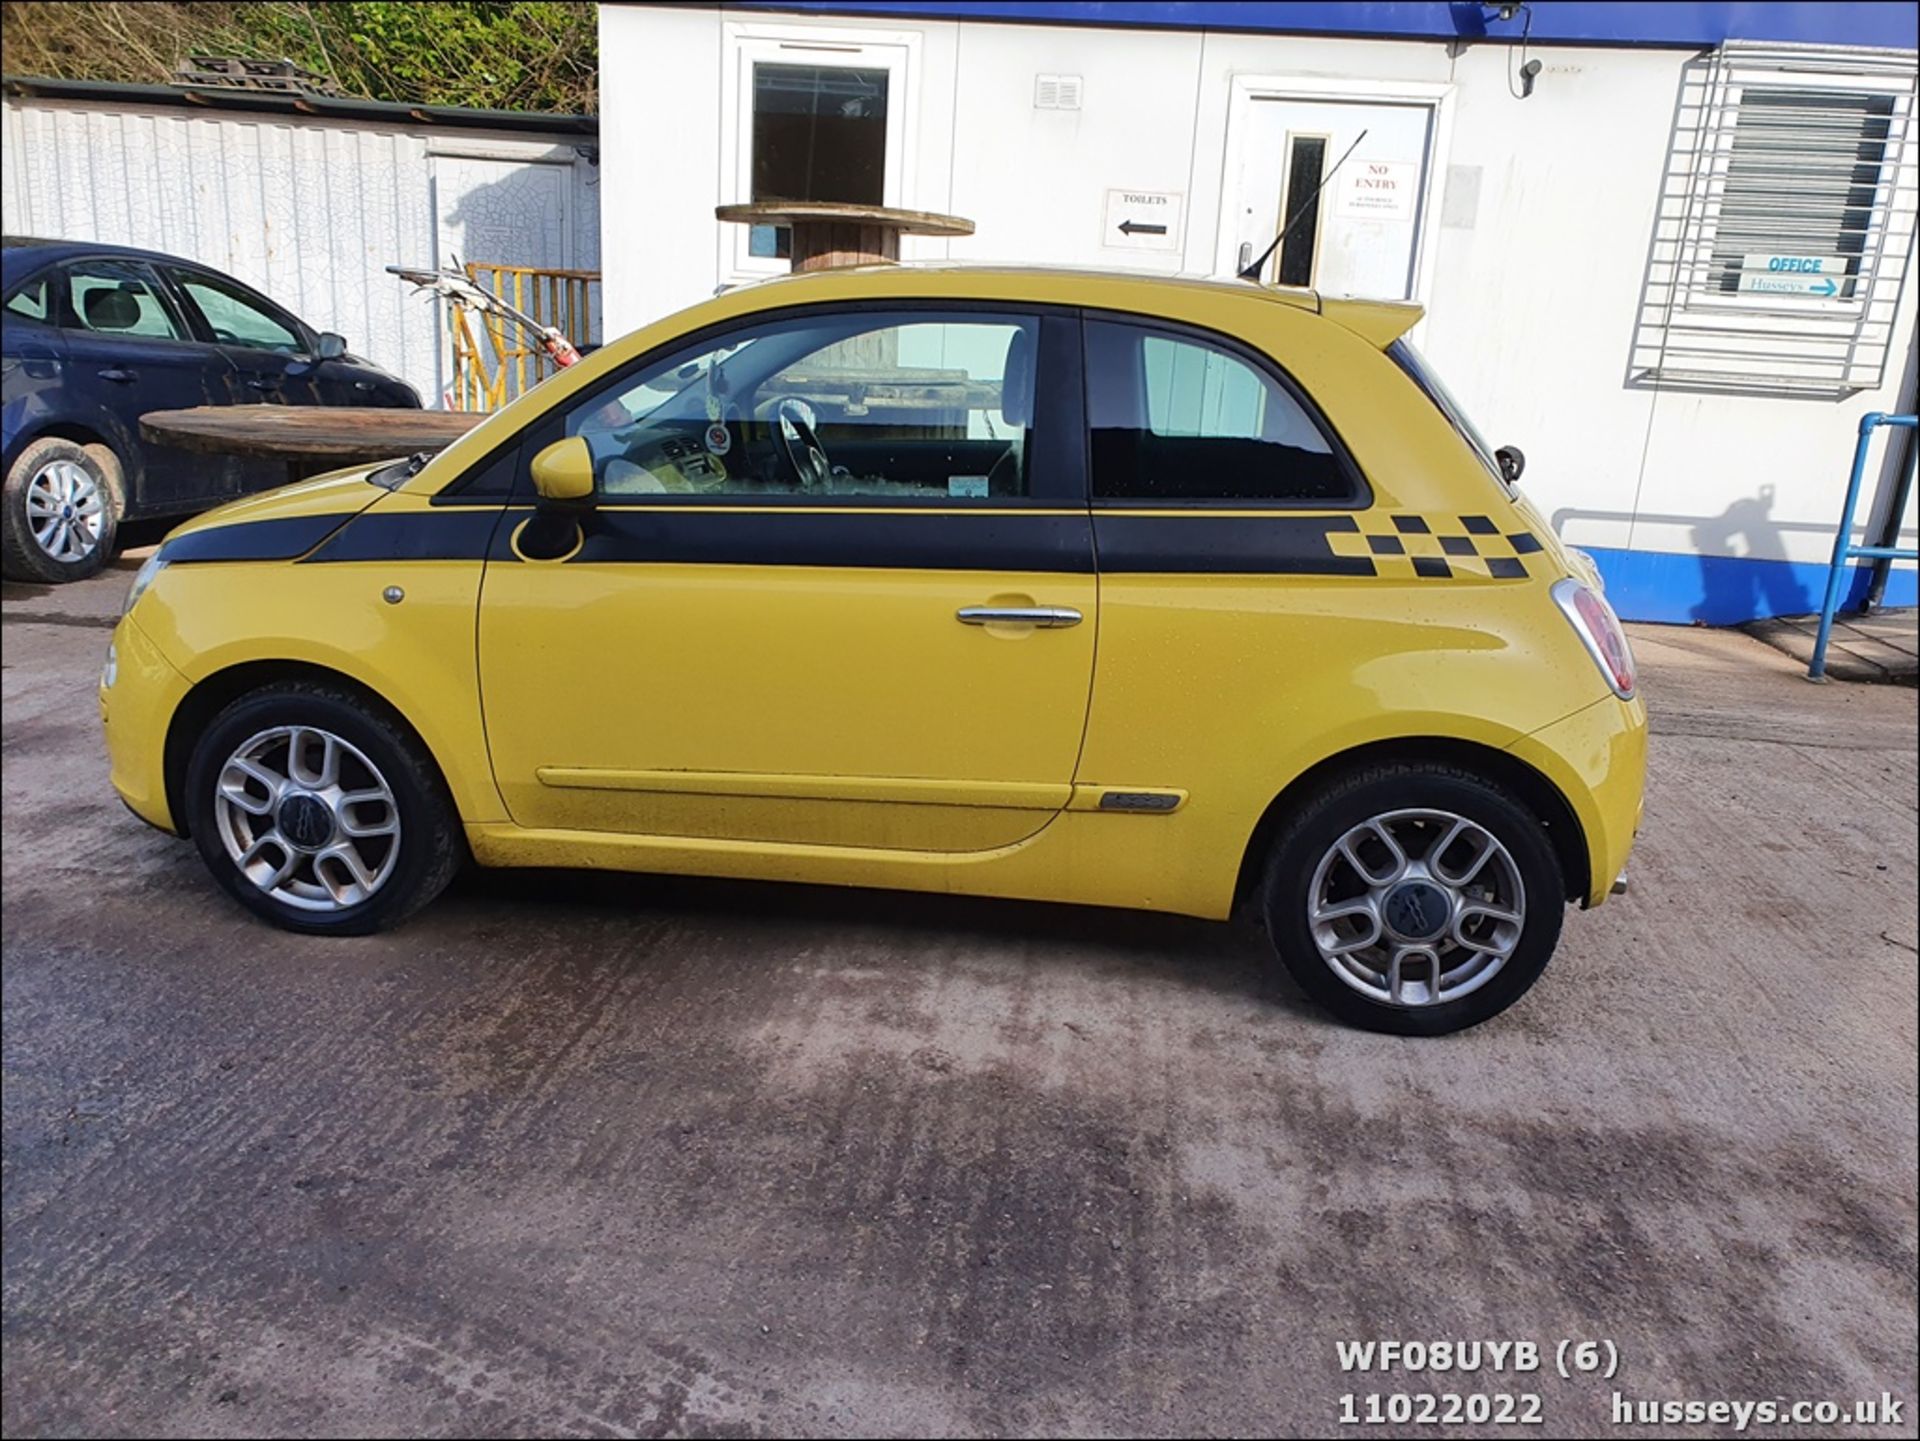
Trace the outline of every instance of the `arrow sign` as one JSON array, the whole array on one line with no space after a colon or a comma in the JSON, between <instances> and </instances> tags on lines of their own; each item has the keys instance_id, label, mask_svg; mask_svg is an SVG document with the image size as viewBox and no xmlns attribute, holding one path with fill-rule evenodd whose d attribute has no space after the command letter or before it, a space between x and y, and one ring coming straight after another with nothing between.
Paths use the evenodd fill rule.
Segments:
<instances>
[{"instance_id":1,"label":"arrow sign","mask_svg":"<svg viewBox=\"0 0 1920 1441\"><path fill-rule=\"evenodd\" d=\"M1744 293L1796 295L1829 299L1837 297L1847 276L1848 258L1841 256L1754 252L1742 255L1737 289Z\"/></svg>"},{"instance_id":2,"label":"arrow sign","mask_svg":"<svg viewBox=\"0 0 1920 1441\"><path fill-rule=\"evenodd\" d=\"M1177 254L1180 250L1184 201L1184 193L1114 188L1107 191L1101 228L1097 233L1103 247Z\"/></svg>"}]
</instances>

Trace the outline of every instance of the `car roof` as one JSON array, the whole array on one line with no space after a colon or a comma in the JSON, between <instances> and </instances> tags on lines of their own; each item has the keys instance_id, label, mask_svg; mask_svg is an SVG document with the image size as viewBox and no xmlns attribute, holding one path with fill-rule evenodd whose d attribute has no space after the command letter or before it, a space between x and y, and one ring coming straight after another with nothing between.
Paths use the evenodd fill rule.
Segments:
<instances>
[{"instance_id":1,"label":"car roof","mask_svg":"<svg viewBox=\"0 0 1920 1441\"><path fill-rule=\"evenodd\" d=\"M1170 289L1235 305L1279 305L1325 317L1383 349L1421 320L1425 309L1413 302L1327 295L1311 289L1274 286L1233 277L1174 274L1064 266L943 261L846 267L770 278L723 291L729 296L747 292L768 305L805 302L810 299L953 298L1005 299L1031 302L1052 299L1084 305L1109 305L1121 311L1155 312Z\"/></svg>"},{"instance_id":2,"label":"car roof","mask_svg":"<svg viewBox=\"0 0 1920 1441\"><path fill-rule=\"evenodd\" d=\"M0 236L0 245L8 254L7 258L16 261L55 261L82 256L109 256L155 260L194 265L199 268L207 268L188 258L151 250L114 244L20 236Z\"/></svg>"}]
</instances>

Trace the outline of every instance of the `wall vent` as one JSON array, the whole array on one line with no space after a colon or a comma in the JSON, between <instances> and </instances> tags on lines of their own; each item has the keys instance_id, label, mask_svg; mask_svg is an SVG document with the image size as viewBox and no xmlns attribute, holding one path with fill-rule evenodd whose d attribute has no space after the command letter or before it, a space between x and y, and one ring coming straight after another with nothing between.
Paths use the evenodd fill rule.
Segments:
<instances>
[{"instance_id":1,"label":"wall vent","mask_svg":"<svg viewBox=\"0 0 1920 1441\"><path fill-rule=\"evenodd\" d=\"M1034 109L1077 110L1081 108L1082 77L1078 75L1052 75L1042 74L1036 76Z\"/></svg>"}]
</instances>

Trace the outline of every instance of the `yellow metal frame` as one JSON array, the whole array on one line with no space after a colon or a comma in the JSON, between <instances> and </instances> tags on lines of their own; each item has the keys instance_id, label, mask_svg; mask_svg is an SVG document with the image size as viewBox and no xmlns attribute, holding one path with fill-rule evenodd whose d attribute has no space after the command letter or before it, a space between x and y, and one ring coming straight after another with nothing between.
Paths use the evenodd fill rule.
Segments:
<instances>
[{"instance_id":1,"label":"yellow metal frame","mask_svg":"<svg viewBox=\"0 0 1920 1441\"><path fill-rule=\"evenodd\" d=\"M560 369L526 330L501 316L471 313L467 307L448 302L447 307L454 379L449 391L452 410L490 412L499 410ZM469 262L464 267L471 281L544 325L556 327L577 346L586 344L593 330L592 287L600 281L600 272Z\"/></svg>"}]
</instances>

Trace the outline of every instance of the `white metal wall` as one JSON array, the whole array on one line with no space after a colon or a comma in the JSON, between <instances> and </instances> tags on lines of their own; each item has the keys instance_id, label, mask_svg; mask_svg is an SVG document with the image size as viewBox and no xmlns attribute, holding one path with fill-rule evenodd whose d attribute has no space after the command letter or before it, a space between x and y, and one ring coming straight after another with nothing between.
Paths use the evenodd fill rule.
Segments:
<instances>
[{"instance_id":1,"label":"white metal wall","mask_svg":"<svg viewBox=\"0 0 1920 1441\"><path fill-rule=\"evenodd\" d=\"M597 269L599 264L599 169L575 152L583 138L398 127L315 119L293 123L260 114L199 115L168 108L106 109L87 103L7 99L0 187L6 233L139 246L197 259L257 287L316 327L345 334L352 349L408 379L432 407L445 388L447 359L438 309L383 269L390 264L431 265L447 242L482 237L487 253L463 253L462 259ZM550 200L558 193L566 214L555 217Z\"/></svg>"}]
</instances>

